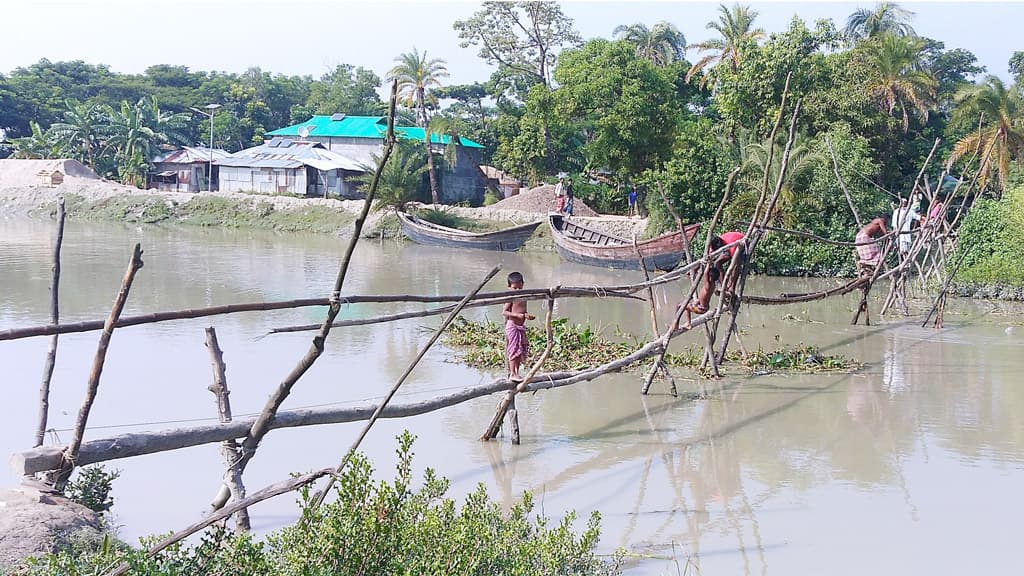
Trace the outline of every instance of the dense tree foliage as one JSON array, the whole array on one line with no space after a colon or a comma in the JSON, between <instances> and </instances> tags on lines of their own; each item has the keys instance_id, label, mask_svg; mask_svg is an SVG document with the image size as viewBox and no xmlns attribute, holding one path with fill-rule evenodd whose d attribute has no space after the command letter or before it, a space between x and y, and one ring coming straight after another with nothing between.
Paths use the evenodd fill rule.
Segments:
<instances>
[{"instance_id":1,"label":"dense tree foliage","mask_svg":"<svg viewBox=\"0 0 1024 576\"><path fill-rule=\"evenodd\" d=\"M130 182L142 168L109 132L118 114L149 109L138 120L153 132L134 148L146 151L177 142L207 142L210 121L189 109L212 103L222 104L213 120L216 145L232 151L260 142L265 132L313 115L339 112L356 115L381 113L378 74L401 78L408 103L399 113L432 133L470 138L486 146L481 159L531 184L553 181L560 171L575 175L581 197L605 210L624 211L626 191L637 185L655 234L674 224L657 192L659 184L684 220L704 221L718 204L729 171L742 168L728 216L740 220L762 190L766 164L769 182L777 177L782 143L770 153L767 139L778 116L788 119L796 99L801 101L797 140L776 222L848 241L856 224L834 173L837 168L863 217L887 211L896 195L907 193L937 138L942 142L926 175L933 184L946 165L956 178L981 171L982 194L997 197L1009 186L1024 153L1024 111L1021 107L1024 51L1015 52L1008 65L1015 82L976 78L985 71L971 52L915 33L912 12L890 2L855 11L844 21L821 20L809 24L794 15L786 29L767 32L759 26L757 10L740 4L720 6L707 40L688 44L669 14L657 23L625 21L605 38L583 39L558 2L486 2L468 18L452 23L464 47L472 49L493 68L490 79L472 84L440 86L444 65L414 50L395 59L404 71L372 71L343 63L320 78L275 75L255 67L242 73L198 72L176 65L156 65L136 75L117 74L101 64L42 61L0 76L0 125L22 156L69 155ZM804 254L779 270L837 270L848 254ZM792 75L786 109L780 110L786 75Z\"/></svg>"}]
</instances>

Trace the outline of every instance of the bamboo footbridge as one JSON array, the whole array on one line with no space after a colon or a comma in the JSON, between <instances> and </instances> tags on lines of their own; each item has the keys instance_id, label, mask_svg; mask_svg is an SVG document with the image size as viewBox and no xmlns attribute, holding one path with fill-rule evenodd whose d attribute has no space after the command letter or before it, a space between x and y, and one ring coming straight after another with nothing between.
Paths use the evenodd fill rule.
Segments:
<instances>
[{"instance_id":1,"label":"bamboo footbridge","mask_svg":"<svg viewBox=\"0 0 1024 576\"><path fill-rule=\"evenodd\" d=\"M702 331L704 343L703 367L716 378L732 337L743 350L736 322L743 305L786 305L845 295L860 289L861 301L852 323L857 324L862 313L868 325L867 296L875 281L892 279L883 310L895 304L905 305L905 290L915 267L919 278L944 284L927 319L938 311L936 326L940 327L945 295L957 267L950 272L946 261L959 219L971 207L963 205L952 223L931 224L916 235L911 252L886 271L883 266L839 286L812 293L763 296L744 294L751 259L756 257L758 244L767 232L813 238L812 234L768 226L781 192L794 139L801 102L788 103L788 76L769 141L773 147L788 105L792 111L777 180L771 183L766 166L761 192L743 239L696 255L685 245L686 264L668 273L633 284L582 287L564 286L516 291L480 292L501 268L492 268L468 294L435 296L399 295L348 295L343 292L351 258L377 190L380 174L395 145L394 122L396 83L392 87L384 149L328 297L234 304L121 317L121 312L143 263L141 245L136 245L107 319L60 325L57 300L64 218L63 199L59 205L51 295L51 322L47 325L0 331L0 341L45 336L51 337L40 393L40 411L34 447L12 456L12 465L20 475L33 475L61 489L76 466L218 442L225 460L225 474L205 517L151 546L151 555L217 522L234 516L236 530L248 530L248 506L326 479L313 503L318 506L378 418L399 418L431 412L487 395L502 394L494 416L482 431L481 440L493 440L507 421L512 442L519 443L519 424L515 401L519 393L558 388L591 381L605 374L647 362L650 366L639 380L641 394L647 394L658 374L663 374L673 396L678 390L663 358L672 340L690 331ZM222 352L213 327L205 329L213 376L210 388L216 399L220 423L120 435L86 441L82 440L99 386L106 354L115 330L144 324L303 307L327 308L320 324L277 328L270 333L315 331L308 350L273 392L258 415L233 419ZM513 300L544 300L547 343L520 383L502 379L417 402L390 403L420 360L453 320L466 308L501 304ZM381 401L358 406L279 410L286 398L324 351L331 329L437 315L445 318ZM552 322L554 303L558 298L620 298L647 302L651 318L652 339L626 356L578 371L541 372L553 347ZM273 429L358 421L366 422L337 466L286 479L248 495L241 478L264 436ZM67 446L43 446L47 425L49 386L61 333L101 331L86 393ZM735 287L733 297L719 298L717 305L680 327L686 304L692 300L712 262L735 247L725 280ZM343 303L439 303L435 308L358 320L336 321ZM673 321L659 325L653 287L681 283ZM731 171L721 201L707 228L705 247L709 246L739 171ZM883 264L894 246L890 234L871 242L883 242ZM662 197L680 229L684 225L661 190ZM128 572L127 565L111 566L108 575ZM937 140L918 177L919 182L938 145ZM858 224L861 219L840 178ZM931 201L933 195L925 180L923 188Z\"/></svg>"}]
</instances>

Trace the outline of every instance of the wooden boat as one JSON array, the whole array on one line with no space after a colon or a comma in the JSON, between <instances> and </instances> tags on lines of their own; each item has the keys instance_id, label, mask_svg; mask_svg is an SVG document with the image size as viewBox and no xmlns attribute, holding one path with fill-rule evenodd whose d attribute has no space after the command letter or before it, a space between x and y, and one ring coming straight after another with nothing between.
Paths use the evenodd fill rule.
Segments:
<instances>
[{"instance_id":1,"label":"wooden boat","mask_svg":"<svg viewBox=\"0 0 1024 576\"><path fill-rule=\"evenodd\" d=\"M521 248L542 222L538 221L493 232L474 233L438 225L403 212L397 212L404 233L409 239L420 244L436 246L503 251L515 251Z\"/></svg>"},{"instance_id":2,"label":"wooden boat","mask_svg":"<svg viewBox=\"0 0 1024 576\"><path fill-rule=\"evenodd\" d=\"M578 263L602 267L640 270L637 248L644 257L647 269L668 271L676 267L685 254L683 232L676 231L651 239L638 241L635 248L632 241L596 230L566 219L561 214L549 214L549 222L557 253L567 260ZM686 239L691 241L700 227L699 223L685 226Z\"/></svg>"}]
</instances>

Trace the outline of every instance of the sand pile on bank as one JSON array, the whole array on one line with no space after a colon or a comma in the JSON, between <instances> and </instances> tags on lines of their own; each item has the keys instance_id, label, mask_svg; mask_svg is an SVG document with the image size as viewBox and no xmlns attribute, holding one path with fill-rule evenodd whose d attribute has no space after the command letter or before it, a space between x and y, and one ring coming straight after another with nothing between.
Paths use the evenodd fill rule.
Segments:
<instances>
[{"instance_id":1,"label":"sand pile on bank","mask_svg":"<svg viewBox=\"0 0 1024 576\"><path fill-rule=\"evenodd\" d=\"M99 176L89 168L75 160L67 159L52 159L42 160L20 159L1 159L0 164L0 187L14 187L35 186L43 184L43 179L40 175L41 172L51 173L59 171L65 176L95 180L99 180Z\"/></svg>"},{"instance_id":2,"label":"sand pile on bank","mask_svg":"<svg viewBox=\"0 0 1024 576\"><path fill-rule=\"evenodd\" d=\"M554 194L555 185L542 185L500 201L488 207L490 208L518 210L526 212L539 213L543 214L557 210L557 200ZM594 217L599 215L584 203L580 198L576 197L574 201L574 216Z\"/></svg>"}]
</instances>

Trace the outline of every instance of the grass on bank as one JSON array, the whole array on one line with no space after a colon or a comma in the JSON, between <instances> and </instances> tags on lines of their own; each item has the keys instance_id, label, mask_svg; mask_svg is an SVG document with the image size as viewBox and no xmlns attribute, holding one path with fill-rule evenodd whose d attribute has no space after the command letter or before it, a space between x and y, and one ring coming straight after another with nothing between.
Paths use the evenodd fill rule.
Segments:
<instances>
[{"instance_id":1,"label":"grass on bank","mask_svg":"<svg viewBox=\"0 0 1024 576\"><path fill-rule=\"evenodd\" d=\"M601 365L630 354L646 344L635 336L624 332L616 331L614 338L608 338L588 326L570 323L566 318L552 319L553 347L544 367L544 371L580 370ZM737 352L728 352L725 363L740 366L751 373L778 371L823 372L848 370L857 367L857 363L842 356L823 354L817 346L800 344L796 346L782 346L774 350L756 349L745 356ZM503 325L488 321L475 322L459 317L449 328L444 337L446 344L456 350L461 359L471 366L480 369L503 369L505 365L505 338ZM679 354L667 353L664 361L670 366L699 368L704 348L691 345ZM543 324L537 323L526 327L531 359L535 359L545 348L547 343Z\"/></svg>"},{"instance_id":2,"label":"grass on bank","mask_svg":"<svg viewBox=\"0 0 1024 576\"><path fill-rule=\"evenodd\" d=\"M582 531L576 531L573 513L555 523L535 511L533 497L527 492L505 513L501 504L491 500L482 484L460 504L446 496L450 481L438 477L429 467L415 486L412 474L413 438L407 431L399 437L398 462L393 479L374 481L372 466L364 456L356 454L333 489L334 499L314 510L310 490L300 492L301 515L295 524L273 532L261 541L214 527L206 531L199 543L175 545L148 559L143 551L109 540L30 560L12 573L18 576L99 575L125 561L132 567L131 574L170 576L218 575L277 576L356 574L392 575L415 574L507 575L511 576L620 574L621 552L606 560L593 553L599 538L600 515L594 511ZM142 539L143 549L159 540L160 535Z\"/></svg>"},{"instance_id":3,"label":"grass on bank","mask_svg":"<svg viewBox=\"0 0 1024 576\"><path fill-rule=\"evenodd\" d=\"M88 200L78 195L69 195L64 198L68 217L86 220L108 220L135 223L156 223L169 222L200 226L242 227L292 232L336 233L345 229L354 221L354 217L343 211L320 205L309 205L278 210L272 202L256 198L229 198L213 195L195 195L186 202L178 203L159 195L140 194L113 197L96 200ZM56 204L43 207L44 212L54 212Z\"/></svg>"}]
</instances>

